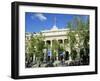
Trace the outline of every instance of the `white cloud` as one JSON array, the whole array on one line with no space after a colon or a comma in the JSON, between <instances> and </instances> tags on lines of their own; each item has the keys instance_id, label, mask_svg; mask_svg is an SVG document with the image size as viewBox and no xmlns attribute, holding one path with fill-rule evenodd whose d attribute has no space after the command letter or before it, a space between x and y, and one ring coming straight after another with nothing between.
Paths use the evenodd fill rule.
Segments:
<instances>
[{"instance_id":1,"label":"white cloud","mask_svg":"<svg viewBox=\"0 0 100 81\"><path fill-rule=\"evenodd\" d=\"M35 18L36 17L41 21L47 20L47 17L40 13L36 13L38 14L35 14Z\"/></svg>"}]
</instances>

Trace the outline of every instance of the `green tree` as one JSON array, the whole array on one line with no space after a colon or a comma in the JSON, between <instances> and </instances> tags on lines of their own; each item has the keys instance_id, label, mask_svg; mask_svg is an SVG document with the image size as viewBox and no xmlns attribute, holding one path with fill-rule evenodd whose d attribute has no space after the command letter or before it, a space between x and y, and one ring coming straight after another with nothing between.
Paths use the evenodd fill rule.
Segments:
<instances>
[{"instance_id":1,"label":"green tree","mask_svg":"<svg viewBox=\"0 0 100 81\"><path fill-rule=\"evenodd\" d=\"M89 44L89 20L88 20L85 22L81 21L83 20L81 18L78 25L78 30L77 28L78 32L78 36L80 41L79 40L80 44L79 46L81 46L78 48L84 48L84 54L86 54L86 52L85 48L87 48Z\"/></svg>"},{"instance_id":2,"label":"green tree","mask_svg":"<svg viewBox=\"0 0 100 81\"><path fill-rule=\"evenodd\" d=\"M36 40L35 46L36 48L37 54L36 52L36 56L40 62L42 58L43 60L43 49L45 48L44 39L45 37L41 34L43 33L38 33L40 34L35 36Z\"/></svg>"},{"instance_id":3,"label":"green tree","mask_svg":"<svg viewBox=\"0 0 100 81\"><path fill-rule=\"evenodd\" d=\"M41 34L43 33L40 33L36 35L32 35L30 40L29 41L29 48L28 46L29 50L29 55L32 56L35 54L35 55L40 63L41 59L42 57L43 59L43 50L45 47L44 41L43 41L45 37Z\"/></svg>"},{"instance_id":4,"label":"green tree","mask_svg":"<svg viewBox=\"0 0 100 81\"><path fill-rule=\"evenodd\" d=\"M59 44L57 40L53 40L52 43L52 52L54 60L55 60L56 57L58 53Z\"/></svg>"},{"instance_id":5,"label":"green tree","mask_svg":"<svg viewBox=\"0 0 100 81\"><path fill-rule=\"evenodd\" d=\"M71 52L71 56L74 61L77 57L77 53L76 50L72 50Z\"/></svg>"},{"instance_id":6,"label":"green tree","mask_svg":"<svg viewBox=\"0 0 100 81\"><path fill-rule=\"evenodd\" d=\"M28 48L29 58L30 56L33 60L33 55L37 53L35 53L36 51L35 47L36 41L35 37L31 36L30 40L28 42Z\"/></svg>"},{"instance_id":7,"label":"green tree","mask_svg":"<svg viewBox=\"0 0 100 81\"><path fill-rule=\"evenodd\" d=\"M69 32L67 33L67 37L69 42L69 46L72 53L74 51L72 50L77 50L77 54L79 58L80 56L80 51L83 47L84 49L84 54L86 54L86 48L89 48L89 19L88 19L84 22L82 18L83 17L77 17L79 16L75 17L74 17L72 21L68 23ZM73 55L71 52L71 57L73 57Z\"/></svg>"},{"instance_id":8,"label":"green tree","mask_svg":"<svg viewBox=\"0 0 100 81\"><path fill-rule=\"evenodd\" d=\"M83 55L86 54L86 48L90 47L89 46L89 19L88 19L85 21L83 21L82 17L75 17L74 20L75 21L77 22L76 27L76 34L78 39L77 42L78 49L77 47L78 53L77 51L79 58L81 55L80 56L80 51L83 47L84 48L84 52Z\"/></svg>"},{"instance_id":9,"label":"green tree","mask_svg":"<svg viewBox=\"0 0 100 81\"><path fill-rule=\"evenodd\" d=\"M69 42L69 46L71 53L70 52L71 58L73 58L73 54L72 53L73 49L75 49L76 41L76 30L72 27L72 23L70 21L68 24L69 32L67 32L67 38Z\"/></svg>"}]
</instances>

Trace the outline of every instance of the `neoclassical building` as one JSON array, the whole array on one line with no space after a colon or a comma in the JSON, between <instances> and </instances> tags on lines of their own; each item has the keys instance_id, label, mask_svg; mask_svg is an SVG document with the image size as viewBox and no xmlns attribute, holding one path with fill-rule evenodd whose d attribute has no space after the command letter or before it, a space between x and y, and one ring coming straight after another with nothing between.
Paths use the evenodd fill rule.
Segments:
<instances>
[{"instance_id":1,"label":"neoclassical building","mask_svg":"<svg viewBox=\"0 0 100 81\"><path fill-rule=\"evenodd\" d=\"M65 52L63 54L65 58L64 59L64 60L71 61L72 61L71 57L70 53L71 55L71 53L70 49L68 45L66 45L66 41L68 41L67 34L68 31L69 33L69 29L67 28L65 28L59 29L56 24L56 20L55 19L54 24L51 28L52 29L46 30L42 30L41 32L44 37L45 35L44 41L45 45L47 43L52 47L53 44L52 44L54 40L58 41L60 45L61 43L65 48ZM31 36L34 36L40 34L38 33L27 33L26 31L25 36L25 42L29 42L27 41L30 40ZM47 56L49 56L50 59L51 57L52 56L48 55L44 55L44 60L45 60ZM56 57L57 61L59 58L58 54ZM24 48L26 49L26 53L27 53L27 49L29 48ZM47 54L46 52L45 54ZM26 46L26 43L25 44ZM35 56L34 57L35 59ZM67 58L67 59L66 60L66 58Z\"/></svg>"},{"instance_id":2,"label":"neoclassical building","mask_svg":"<svg viewBox=\"0 0 100 81\"><path fill-rule=\"evenodd\" d=\"M48 43L52 48L52 44L53 40L55 40L59 42L60 44L65 45L65 43L68 39L67 38L67 32L70 30L68 28L64 29L65 28L61 29L57 29L59 28L56 26L56 20L53 26L50 30L45 30L41 31L42 35L45 36L44 42L45 44ZM65 56L65 59L66 57L68 62L68 60L71 61L71 56L68 54L70 54L70 50L68 46L65 47L66 52L64 52ZM30 39L32 35L35 36L33 35L38 35L38 33L26 33L25 36L26 34L25 38L26 42ZM44 60L46 57L46 55L44 55ZM58 59L58 55L57 54L56 59ZM34 57L35 59L35 56ZM49 55L49 57L50 57L50 56Z\"/></svg>"}]
</instances>

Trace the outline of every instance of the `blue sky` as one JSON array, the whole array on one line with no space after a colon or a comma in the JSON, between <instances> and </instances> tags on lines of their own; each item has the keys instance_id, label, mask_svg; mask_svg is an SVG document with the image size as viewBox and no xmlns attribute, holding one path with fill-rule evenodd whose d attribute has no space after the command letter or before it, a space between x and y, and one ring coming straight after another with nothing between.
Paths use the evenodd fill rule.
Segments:
<instances>
[{"instance_id":1,"label":"blue sky","mask_svg":"<svg viewBox=\"0 0 100 81\"><path fill-rule=\"evenodd\" d=\"M76 15L72 14L74 15L70 14L58 14L44 13L40 13L26 12L25 15L25 32L40 32L42 30L50 30L53 26L55 22L55 17L56 19L56 27L57 25L58 29L67 28L68 21L69 22L73 20L73 17L77 16L82 18L84 22L90 17L86 15Z\"/></svg>"}]
</instances>

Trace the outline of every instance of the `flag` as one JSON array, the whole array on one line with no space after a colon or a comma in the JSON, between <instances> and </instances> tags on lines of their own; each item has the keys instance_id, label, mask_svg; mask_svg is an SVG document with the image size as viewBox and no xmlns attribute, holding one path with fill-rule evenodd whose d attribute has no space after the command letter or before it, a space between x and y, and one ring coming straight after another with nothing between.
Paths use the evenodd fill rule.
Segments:
<instances>
[{"instance_id":1,"label":"flag","mask_svg":"<svg viewBox=\"0 0 100 81\"><path fill-rule=\"evenodd\" d=\"M52 51L50 50L48 50L47 54L48 52L48 56L51 56L52 55Z\"/></svg>"}]
</instances>

